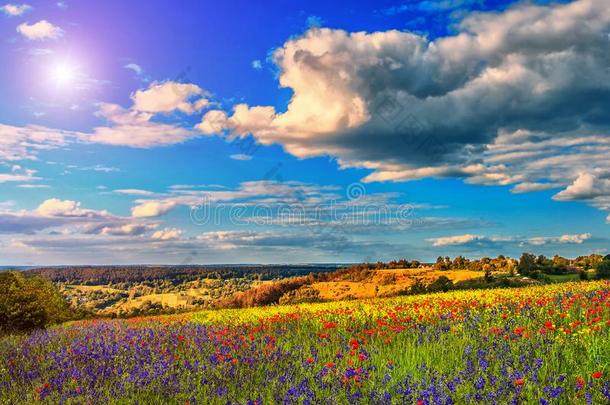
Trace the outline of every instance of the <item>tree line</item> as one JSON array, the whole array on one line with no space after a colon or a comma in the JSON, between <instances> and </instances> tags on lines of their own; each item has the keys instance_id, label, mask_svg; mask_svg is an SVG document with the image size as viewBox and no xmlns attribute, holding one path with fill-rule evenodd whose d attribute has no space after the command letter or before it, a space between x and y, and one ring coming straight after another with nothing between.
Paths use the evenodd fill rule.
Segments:
<instances>
[{"instance_id":1,"label":"tree line","mask_svg":"<svg viewBox=\"0 0 610 405\"><path fill-rule=\"evenodd\" d=\"M215 266L192 265L176 266L146 266L130 265L128 266L82 266L48 267L27 270L28 274L39 276L54 282L59 282L67 284L92 285L107 285L121 283L139 283L154 280L172 281L178 284L203 278L227 280L237 278L246 278L262 280L269 280L306 275L312 272L316 273L336 270L337 267L318 265L237 265Z\"/></svg>"},{"instance_id":2,"label":"tree line","mask_svg":"<svg viewBox=\"0 0 610 405\"><path fill-rule=\"evenodd\" d=\"M594 276L599 279L610 278L610 255L602 256L597 254L593 254L588 256L580 256L575 259L569 259L556 255L552 258L548 258L543 255L536 255L526 252L521 255L518 266L518 270L520 275L535 278L539 278L544 275L560 275L573 273L577 273L584 279L588 278L588 271L592 269L595 270Z\"/></svg>"}]
</instances>

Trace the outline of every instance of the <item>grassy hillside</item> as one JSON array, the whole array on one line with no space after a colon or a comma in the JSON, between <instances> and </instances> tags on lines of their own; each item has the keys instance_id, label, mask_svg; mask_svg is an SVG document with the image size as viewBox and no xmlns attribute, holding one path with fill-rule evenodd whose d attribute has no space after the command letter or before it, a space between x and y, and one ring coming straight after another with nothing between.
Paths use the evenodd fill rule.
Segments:
<instances>
[{"instance_id":1,"label":"grassy hillside","mask_svg":"<svg viewBox=\"0 0 610 405\"><path fill-rule=\"evenodd\" d=\"M83 284L81 283L100 282L114 275L114 269L108 277L95 272L91 274L89 270L79 277L75 272L55 274L54 279L63 280L70 274L72 283L56 281L64 295L75 308L83 308L98 316L133 316L164 313L176 311L191 311L207 307L236 306L229 303L236 294L250 291L254 292L293 280L307 280L281 301L291 303L313 301L328 301L393 296L405 293L417 282L427 286L442 276L447 277L455 283L482 278L484 274L480 271L460 270L436 270L431 267L420 267L409 269L387 269L369 270L347 269L319 274L314 274L310 277L301 276L280 278L273 280L259 280L252 276L226 279L189 277L183 280L161 279L154 278L154 272L149 280L119 282L120 278L113 278L113 283L97 284ZM279 302L285 291L273 303ZM495 275L503 275L497 271Z\"/></svg>"}]
</instances>

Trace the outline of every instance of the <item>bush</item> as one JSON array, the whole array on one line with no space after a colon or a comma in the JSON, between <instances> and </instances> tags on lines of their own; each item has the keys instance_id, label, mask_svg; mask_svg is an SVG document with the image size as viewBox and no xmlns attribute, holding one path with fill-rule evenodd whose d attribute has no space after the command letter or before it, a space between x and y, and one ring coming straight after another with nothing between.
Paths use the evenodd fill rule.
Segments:
<instances>
[{"instance_id":1,"label":"bush","mask_svg":"<svg viewBox=\"0 0 610 405\"><path fill-rule=\"evenodd\" d=\"M529 274L529 277L534 280L537 280L543 282L550 282L551 280L551 278L546 274L539 270L535 270Z\"/></svg>"},{"instance_id":2,"label":"bush","mask_svg":"<svg viewBox=\"0 0 610 405\"><path fill-rule=\"evenodd\" d=\"M608 260L604 259L603 261L597 264L596 269L596 277L599 279L610 279L610 260Z\"/></svg>"},{"instance_id":3,"label":"bush","mask_svg":"<svg viewBox=\"0 0 610 405\"><path fill-rule=\"evenodd\" d=\"M446 292L454 288L453 282L447 277L445 276L440 276L432 283L426 288L427 292L436 292L441 291Z\"/></svg>"},{"instance_id":4,"label":"bush","mask_svg":"<svg viewBox=\"0 0 610 405\"><path fill-rule=\"evenodd\" d=\"M52 324L66 321L70 316L70 311L67 303L55 286L50 282L39 277L27 277L18 272L1 272L0 277L0 333L13 333L26 332L36 329L44 328Z\"/></svg>"},{"instance_id":5,"label":"bush","mask_svg":"<svg viewBox=\"0 0 610 405\"><path fill-rule=\"evenodd\" d=\"M485 281L484 278L473 279L461 281L455 284L455 289L460 290L465 290L482 289L502 287L505 288L511 288L527 286L533 284L537 284L537 282L532 281L528 281L507 277L496 277L493 281L489 282Z\"/></svg>"},{"instance_id":6,"label":"bush","mask_svg":"<svg viewBox=\"0 0 610 405\"><path fill-rule=\"evenodd\" d=\"M408 294L414 295L419 294L423 294L427 292L426 286L421 279L417 278L414 283L409 289L407 293Z\"/></svg>"}]
</instances>

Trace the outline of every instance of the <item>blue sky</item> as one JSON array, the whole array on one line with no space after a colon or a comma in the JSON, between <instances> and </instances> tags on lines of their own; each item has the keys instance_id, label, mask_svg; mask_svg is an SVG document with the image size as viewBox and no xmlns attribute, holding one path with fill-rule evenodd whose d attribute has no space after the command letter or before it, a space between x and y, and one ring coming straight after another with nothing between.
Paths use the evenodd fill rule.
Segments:
<instances>
[{"instance_id":1,"label":"blue sky","mask_svg":"<svg viewBox=\"0 0 610 405\"><path fill-rule=\"evenodd\" d=\"M519 255L522 251L570 256L607 252L610 203L610 118L610 13L602 0L520 2L473 0L375 1L377 2L181 2L179 7L169 2L31 2L0 5L0 264L224 263L347 262L386 260L402 257L432 260L439 255Z\"/></svg>"}]
</instances>

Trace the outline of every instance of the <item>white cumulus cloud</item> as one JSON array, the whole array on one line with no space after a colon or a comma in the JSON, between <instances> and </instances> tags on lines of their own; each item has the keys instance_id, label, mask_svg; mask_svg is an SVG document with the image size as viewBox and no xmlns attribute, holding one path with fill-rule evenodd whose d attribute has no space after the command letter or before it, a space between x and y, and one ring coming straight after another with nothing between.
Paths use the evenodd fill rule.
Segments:
<instances>
[{"instance_id":1,"label":"white cumulus cloud","mask_svg":"<svg viewBox=\"0 0 610 405\"><path fill-rule=\"evenodd\" d=\"M136 218L157 217L166 214L177 206L177 202L170 200L165 201L147 201L140 204L132 208L132 216Z\"/></svg>"},{"instance_id":2,"label":"white cumulus cloud","mask_svg":"<svg viewBox=\"0 0 610 405\"><path fill-rule=\"evenodd\" d=\"M17 31L29 40L34 40L55 39L60 37L63 35L64 31L60 28L45 20L42 20L33 24L23 23L17 27Z\"/></svg>"},{"instance_id":3,"label":"white cumulus cloud","mask_svg":"<svg viewBox=\"0 0 610 405\"><path fill-rule=\"evenodd\" d=\"M182 230L175 228L164 228L166 229L159 230L153 233L151 237L152 239L157 240L167 241L168 240L174 240L179 239L183 232Z\"/></svg>"},{"instance_id":4,"label":"white cumulus cloud","mask_svg":"<svg viewBox=\"0 0 610 405\"><path fill-rule=\"evenodd\" d=\"M55 198L51 198L40 204L36 211L37 214L48 217L79 217L102 216L106 216L108 215L107 211L97 211L81 208L81 203L76 201L68 200L62 200Z\"/></svg>"},{"instance_id":5,"label":"white cumulus cloud","mask_svg":"<svg viewBox=\"0 0 610 405\"><path fill-rule=\"evenodd\" d=\"M4 12L6 15L11 16L19 16L23 14L31 9L31 6L30 6L26 4L6 4L0 7L0 11Z\"/></svg>"},{"instance_id":6,"label":"white cumulus cloud","mask_svg":"<svg viewBox=\"0 0 610 405\"><path fill-rule=\"evenodd\" d=\"M445 237L435 238L430 240L433 242L433 246L461 245L471 243L485 238L477 235L467 234L460 235Z\"/></svg>"},{"instance_id":7,"label":"white cumulus cloud","mask_svg":"<svg viewBox=\"0 0 610 405\"><path fill-rule=\"evenodd\" d=\"M147 89L139 90L132 94L133 105L133 109L144 112L155 113L166 113L178 110L187 114L191 114L200 110L208 105L209 101L201 96L206 95L205 91L195 84L185 83L180 83L171 81L160 83L152 83ZM197 98L194 102L192 98Z\"/></svg>"}]
</instances>

